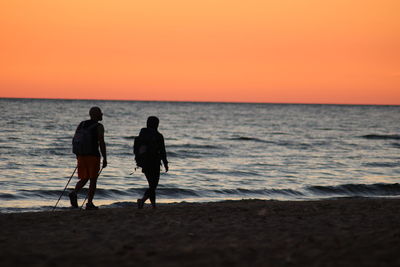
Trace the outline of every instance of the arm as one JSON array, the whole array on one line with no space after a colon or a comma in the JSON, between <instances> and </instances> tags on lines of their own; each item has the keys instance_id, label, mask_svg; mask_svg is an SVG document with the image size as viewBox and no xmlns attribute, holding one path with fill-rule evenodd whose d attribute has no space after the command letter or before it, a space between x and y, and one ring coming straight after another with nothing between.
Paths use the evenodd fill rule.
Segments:
<instances>
[{"instance_id":1,"label":"arm","mask_svg":"<svg viewBox=\"0 0 400 267\"><path fill-rule=\"evenodd\" d=\"M160 155L164 165L165 169L165 170L167 173L169 169L166 153L165 144L163 136L161 134L161 140Z\"/></svg>"},{"instance_id":2,"label":"arm","mask_svg":"<svg viewBox=\"0 0 400 267\"><path fill-rule=\"evenodd\" d=\"M80 122L78 126L75 131L75 135L78 130L79 128L80 130L80 128L83 123L84 122ZM78 157L78 155L76 155L76 160Z\"/></svg>"},{"instance_id":3,"label":"arm","mask_svg":"<svg viewBox=\"0 0 400 267\"><path fill-rule=\"evenodd\" d=\"M107 165L107 158L106 147L104 139L104 128L102 124L99 124L98 129L97 127L98 133L98 138L100 150L101 154L103 158L103 167L104 169Z\"/></svg>"}]
</instances>

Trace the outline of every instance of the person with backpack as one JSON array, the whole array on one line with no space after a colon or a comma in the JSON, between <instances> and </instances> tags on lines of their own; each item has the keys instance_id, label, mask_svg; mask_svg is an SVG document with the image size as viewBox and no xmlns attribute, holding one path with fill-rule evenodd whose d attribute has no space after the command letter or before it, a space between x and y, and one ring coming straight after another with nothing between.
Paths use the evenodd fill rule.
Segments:
<instances>
[{"instance_id":1,"label":"person with backpack","mask_svg":"<svg viewBox=\"0 0 400 267\"><path fill-rule=\"evenodd\" d=\"M141 129L139 136L135 138L134 145L134 153L137 166L141 167L150 187L145 192L142 198L137 200L138 209L142 209L147 199L149 199L153 208L156 208L156 189L159 182L161 161L163 162L166 173L169 169L163 135L158 132L159 119L153 115L147 118L147 127Z\"/></svg>"},{"instance_id":2,"label":"person with backpack","mask_svg":"<svg viewBox=\"0 0 400 267\"><path fill-rule=\"evenodd\" d=\"M72 206L78 208L77 198L77 194L85 185L89 180L90 182L88 194L88 201L85 208L88 210L99 209L93 204L93 200L96 188L97 180L99 174L101 155L103 158L102 168L107 167L107 158L106 147L104 139L104 126L98 122L102 120L103 113L99 107L92 107L89 112L90 120L81 121L77 128L72 142L73 146L73 153L76 154L79 181L77 183L74 190L69 195L70 201Z\"/></svg>"}]
</instances>

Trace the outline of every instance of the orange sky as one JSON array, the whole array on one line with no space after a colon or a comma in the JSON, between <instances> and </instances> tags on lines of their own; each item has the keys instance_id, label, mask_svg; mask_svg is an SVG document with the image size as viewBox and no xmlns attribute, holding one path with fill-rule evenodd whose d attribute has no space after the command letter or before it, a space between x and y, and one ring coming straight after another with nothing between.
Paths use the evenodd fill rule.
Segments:
<instances>
[{"instance_id":1,"label":"orange sky","mask_svg":"<svg viewBox=\"0 0 400 267\"><path fill-rule=\"evenodd\" d=\"M69 98L102 99L262 102L370 104L400 104L400 0L346 0L248 0L244 1L228 0L148 0L144 1L122 0L14 0L0 2L0 97Z\"/></svg>"}]
</instances>

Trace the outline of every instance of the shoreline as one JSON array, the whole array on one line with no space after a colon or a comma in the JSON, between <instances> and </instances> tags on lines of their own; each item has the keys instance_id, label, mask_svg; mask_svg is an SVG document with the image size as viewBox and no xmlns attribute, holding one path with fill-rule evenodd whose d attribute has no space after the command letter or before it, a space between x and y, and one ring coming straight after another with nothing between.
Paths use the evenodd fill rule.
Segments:
<instances>
[{"instance_id":1,"label":"shoreline","mask_svg":"<svg viewBox=\"0 0 400 267\"><path fill-rule=\"evenodd\" d=\"M400 196L375 196L371 197L359 196L340 196L338 197L314 198L289 199L279 198L232 198L205 200L201 200L197 201L193 199L189 200L180 200L182 199L171 200L159 199L157 203L158 207L182 205L211 204L230 202L253 201L276 202L319 202L330 201L353 200L400 200ZM134 197L130 199L117 201L113 200L95 200L94 203L102 210L116 209L138 207ZM0 217L2 214L37 213L53 212L53 206L33 206L29 207L0 207ZM55 208L54 212L61 212L76 211L80 210L81 204L79 201L83 199L78 199L79 208L74 208L70 206L69 200L66 199ZM148 199L144 206L150 207L150 203ZM81 210L85 210L84 206Z\"/></svg>"},{"instance_id":2,"label":"shoreline","mask_svg":"<svg viewBox=\"0 0 400 267\"><path fill-rule=\"evenodd\" d=\"M398 226L400 219L400 199L376 198L344 198L333 200L281 201L273 200L248 200L196 203L178 203L162 204L155 210L147 207L139 211L136 207L106 208L95 211L63 210L36 212L0 213L0 266L39 265L73 266L72 265L108 266L116 264L123 266L141 265L148 266L211 266L393 266L400 265L400 230Z\"/></svg>"}]
</instances>

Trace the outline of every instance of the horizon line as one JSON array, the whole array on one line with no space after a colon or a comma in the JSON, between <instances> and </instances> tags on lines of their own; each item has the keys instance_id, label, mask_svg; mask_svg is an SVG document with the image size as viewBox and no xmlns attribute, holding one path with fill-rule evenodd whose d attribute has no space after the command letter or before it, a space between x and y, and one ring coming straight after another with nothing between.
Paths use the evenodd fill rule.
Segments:
<instances>
[{"instance_id":1,"label":"horizon line","mask_svg":"<svg viewBox=\"0 0 400 267\"><path fill-rule=\"evenodd\" d=\"M331 105L354 106L400 106L400 104L373 104L369 103L365 104L343 103L323 103L301 102L254 102L232 101L205 101L183 100L144 100L122 99L98 99L80 98L82 99L76 98L54 98L48 97L41 98L43 97L1 97L0 95L0 99L19 99L24 100L22 99L29 100L55 100L78 101L104 101L127 102L161 102L184 103L204 103L227 104L266 104L289 105Z\"/></svg>"}]
</instances>

